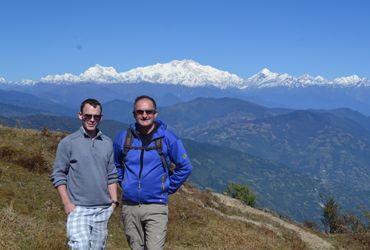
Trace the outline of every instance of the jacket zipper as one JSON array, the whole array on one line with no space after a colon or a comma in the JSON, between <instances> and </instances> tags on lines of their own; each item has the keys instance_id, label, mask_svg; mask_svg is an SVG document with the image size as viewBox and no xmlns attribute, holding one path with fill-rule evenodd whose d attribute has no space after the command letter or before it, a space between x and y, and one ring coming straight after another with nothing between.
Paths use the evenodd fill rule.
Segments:
<instances>
[{"instance_id":1,"label":"jacket zipper","mask_svg":"<svg viewBox=\"0 0 370 250\"><path fill-rule=\"evenodd\" d=\"M140 161L140 167L138 183L138 189L139 195L138 193L139 199L139 203L141 204L140 190L141 188L141 178L143 167L144 155L144 151L146 150L142 149L141 148Z\"/></svg>"}]
</instances>

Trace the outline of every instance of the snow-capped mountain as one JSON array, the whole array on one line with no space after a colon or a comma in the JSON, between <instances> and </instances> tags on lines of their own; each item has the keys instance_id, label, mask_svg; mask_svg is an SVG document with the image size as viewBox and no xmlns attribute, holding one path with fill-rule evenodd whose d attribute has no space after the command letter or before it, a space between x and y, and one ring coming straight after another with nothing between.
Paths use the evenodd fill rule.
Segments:
<instances>
[{"instance_id":1,"label":"snow-capped mountain","mask_svg":"<svg viewBox=\"0 0 370 250\"><path fill-rule=\"evenodd\" d=\"M248 87L260 88L273 87L278 87L282 86L287 87L304 87L316 85L323 85L330 84L330 81L326 79L321 76L314 77L307 74L301 76L297 78L284 73L283 74L272 72L269 69L265 68L258 73L247 79L246 82Z\"/></svg>"},{"instance_id":2,"label":"snow-capped mountain","mask_svg":"<svg viewBox=\"0 0 370 250\"><path fill-rule=\"evenodd\" d=\"M362 78L356 75L351 75L353 76L342 77L336 78L332 81L335 83L339 85L346 86L354 86L352 85L361 86L368 86L370 85L370 81L368 79L364 78Z\"/></svg>"},{"instance_id":3,"label":"snow-capped mountain","mask_svg":"<svg viewBox=\"0 0 370 250\"><path fill-rule=\"evenodd\" d=\"M328 80L321 76L316 76L314 77L307 74L305 74L297 78L297 80L302 86L319 85L324 85L329 82Z\"/></svg>"},{"instance_id":4,"label":"snow-capped mountain","mask_svg":"<svg viewBox=\"0 0 370 250\"><path fill-rule=\"evenodd\" d=\"M209 66L205 66L191 60L183 60L181 61L175 60L168 63L162 64L157 64L145 67L139 67L125 72L119 73L112 67L105 67L98 65L90 68L78 76L67 73L62 75L49 75L41 79L41 82L56 83L67 82L71 83L86 82L109 83L136 83L143 82L163 84L179 84L192 87L199 86L214 86L222 89L229 87L241 87L243 83L243 79L234 74L219 70Z\"/></svg>"},{"instance_id":5,"label":"snow-capped mountain","mask_svg":"<svg viewBox=\"0 0 370 250\"><path fill-rule=\"evenodd\" d=\"M293 77L287 74L282 74L271 72L269 69L265 68L258 73L247 79L246 80L246 87L260 87L258 88L265 87L288 86L291 86L294 81Z\"/></svg>"},{"instance_id":6,"label":"snow-capped mountain","mask_svg":"<svg viewBox=\"0 0 370 250\"><path fill-rule=\"evenodd\" d=\"M345 87L351 87L370 86L370 81L365 78L360 78L359 76L355 75L344 77L335 78L334 80L328 80L321 76L315 76L315 77L305 74L299 77L294 77L284 73L283 74L272 72L266 68L263 68L260 72L245 80L245 88L261 88L284 87L288 87L292 88L297 87L320 86Z\"/></svg>"},{"instance_id":7,"label":"snow-capped mountain","mask_svg":"<svg viewBox=\"0 0 370 250\"><path fill-rule=\"evenodd\" d=\"M68 73L60 75L49 75L45 77L41 78L41 82L50 83L74 83L85 82L108 83L112 83L123 82L122 74L118 73L113 67L105 67L98 64L93 67L89 68L78 76Z\"/></svg>"},{"instance_id":8,"label":"snow-capped mountain","mask_svg":"<svg viewBox=\"0 0 370 250\"><path fill-rule=\"evenodd\" d=\"M169 63L163 64L156 64L152 66L144 67L140 67L129 71L123 74L127 82L140 82L165 83L175 83L190 86L190 87L212 85L219 88L236 87L241 87L243 84L243 79L234 74L224 71L219 70L210 66L204 66L192 60L174 60Z\"/></svg>"},{"instance_id":9,"label":"snow-capped mountain","mask_svg":"<svg viewBox=\"0 0 370 250\"><path fill-rule=\"evenodd\" d=\"M346 87L370 87L370 80L356 75L335 78L334 80L328 80L321 76L311 76L307 74L298 77L294 77L288 74L272 72L266 67L256 74L248 78L244 79L234 74L214 68L210 66L200 64L192 60L175 60L163 64L159 63L150 66L134 68L126 72L118 72L112 67L106 67L98 64L88 69L84 72L78 75L74 75L70 73L43 76L39 81L23 80L16 82L9 82L0 76L0 84L14 84L31 85L38 82L56 84L94 83L109 84L123 84L147 82L157 84L170 84L181 85L190 87L213 86L222 89L233 87L242 89L255 88L287 87L292 88L315 86Z\"/></svg>"}]
</instances>

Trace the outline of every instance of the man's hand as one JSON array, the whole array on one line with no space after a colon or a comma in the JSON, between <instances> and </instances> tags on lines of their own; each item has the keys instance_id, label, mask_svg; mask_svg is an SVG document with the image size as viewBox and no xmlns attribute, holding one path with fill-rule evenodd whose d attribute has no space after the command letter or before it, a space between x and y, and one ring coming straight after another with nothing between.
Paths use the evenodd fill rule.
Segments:
<instances>
[{"instance_id":1,"label":"man's hand","mask_svg":"<svg viewBox=\"0 0 370 250\"><path fill-rule=\"evenodd\" d=\"M66 215L68 215L75 209L75 205L71 202L67 202L69 203L64 204L64 211Z\"/></svg>"},{"instance_id":2,"label":"man's hand","mask_svg":"<svg viewBox=\"0 0 370 250\"><path fill-rule=\"evenodd\" d=\"M75 206L70 199L67 192L66 185L62 184L64 185L59 185L57 188L59 195L62 201L64 207L64 211L66 215L68 215L74 210Z\"/></svg>"},{"instance_id":3,"label":"man's hand","mask_svg":"<svg viewBox=\"0 0 370 250\"><path fill-rule=\"evenodd\" d=\"M113 210L118 206L116 205L120 205L119 204L117 201L117 183L113 183L109 185L108 186L108 190L110 194L111 197Z\"/></svg>"},{"instance_id":4,"label":"man's hand","mask_svg":"<svg viewBox=\"0 0 370 250\"><path fill-rule=\"evenodd\" d=\"M112 206L113 210L117 207L119 206L119 202L117 201L112 201Z\"/></svg>"}]
</instances>

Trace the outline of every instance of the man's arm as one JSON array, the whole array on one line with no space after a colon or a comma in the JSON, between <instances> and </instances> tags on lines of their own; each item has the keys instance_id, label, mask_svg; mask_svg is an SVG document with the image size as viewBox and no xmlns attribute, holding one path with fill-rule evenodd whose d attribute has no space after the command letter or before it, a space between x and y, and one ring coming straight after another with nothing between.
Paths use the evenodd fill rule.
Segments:
<instances>
[{"instance_id":1,"label":"man's arm","mask_svg":"<svg viewBox=\"0 0 370 250\"><path fill-rule=\"evenodd\" d=\"M170 156L175 164L176 166L173 173L170 177L169 195L170 194L172 194L176 192L186 180L188 178L192 171L192 166L190 160L187 155L186 151L180 139L176 139L176 140L170 147Z\"/></svg>"},{"instance_id":2,"label":"man's arm","mask_svg":"<svg viewBox=\"0 0 370 250\"><path fill-rule=\"evenodd\" d=\"M123 171L122 160L122 152L123 138L125 138L124 132L121 132L116 138L113 145L114 157L114 161L113 161L116 168L118 180L120 180L119 181L120 186L123 179Z\"/></svg>"},{"instance_id":3,"label":"man's arm","mask_svg":"<svg viewBox=\"0 0 370 250\"><path fill-rule=\"evenodd\" d=\"M57 149L56 156L53 168L53 171L50 177L50 179L57 190L60 197L62 201L64 208L64 212L68 215L76 207L70 199L67 190L67 176L69 169L69 158L70 160L69 151L69 144L64 138L59 144Z\"/></svg>"},{"instance_id":4,"label":"man's arm","mask_svg":"<svg viewBox=\"0 0 370 250\"><path fill-rule=\"evenodd\" d=\"M109 185L108 184L108 188L110 195L112 201L118 201L117 198L118 200L117 195L117 183L113 183ZM112 203L113 208L116 208L116 204L114 203Z\"/></svg>"},{"instance_id":5,"label":"man's arm","mask_svg":"<svg viewBox=\"0 0 370 250\"><path fill-rule=\"evenodd\" d=\"M62 201L64 207L64 211L66 215L68 215L72 212L75 207L75 206L71 201L68 195L66 185L62 184L63 185L59 185L57 188L58 193Z\"/></svg>"},{"instance_id":6,"label":"man's arm","mask_svg":"<svg viewBox=\"0 0 370 250\"><path fill-rule=\"evenodd\" d=\"M107 167L108 181L108 191L109 191L112 202L116 202L118 198L117 189L117 182L119 181L117 175L117 170L115 165L114 158L113 147L111 153L109 162ZM115 208L117 205L114 203L112 203L113 208Z\"/></svg>"}]
</instances>

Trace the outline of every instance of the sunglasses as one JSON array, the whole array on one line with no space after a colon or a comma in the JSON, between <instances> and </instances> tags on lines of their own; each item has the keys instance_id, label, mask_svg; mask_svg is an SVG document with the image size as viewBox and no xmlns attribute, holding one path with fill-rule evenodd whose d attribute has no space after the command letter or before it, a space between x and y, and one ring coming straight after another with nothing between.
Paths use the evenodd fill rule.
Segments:
<instances>
[{"instance_id":1,"label":"sunglasses","mask_svg":"<svg viewBox=\"0 0 370 250\"><path fill-rule=\"evenodd\" d=\"M87 114L83 114L82 116L83 120L88 120L86 121L93 119L94 121L98 121L101 120L101 119L103 115L99 114L100 115Z\"/></svg>"},{"instance_id":2,"label":"sunglasses","mask_svg":"<svg viewBox=\"0 0 370 250\"><path fill-rule=\"evenodd\" d=\"M137 115L143 115L144 113L144 112L148 115L152 115L156 113L156 110L152 109L147 110L143 110L137 109L139 110L134 110L134 113Z\"/></svg>"}]
</instances>

